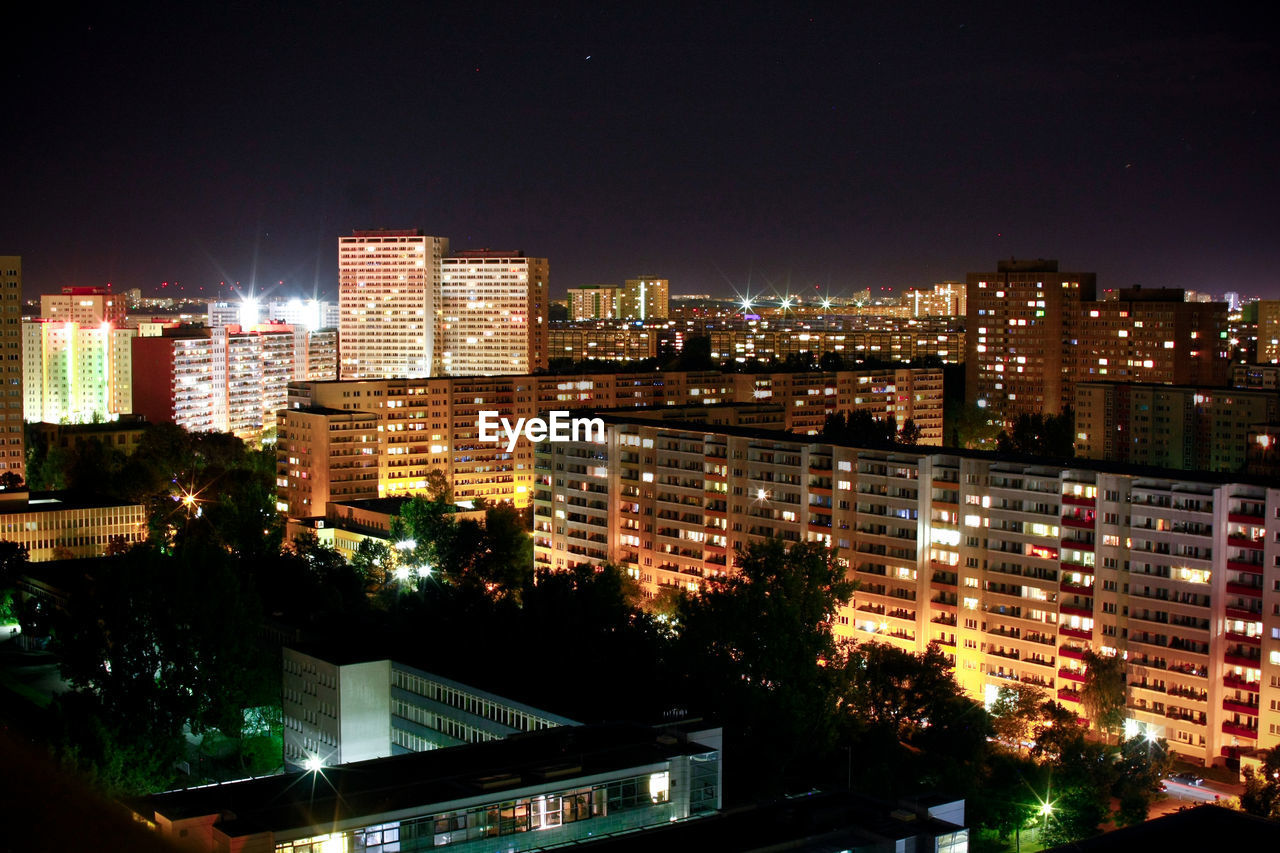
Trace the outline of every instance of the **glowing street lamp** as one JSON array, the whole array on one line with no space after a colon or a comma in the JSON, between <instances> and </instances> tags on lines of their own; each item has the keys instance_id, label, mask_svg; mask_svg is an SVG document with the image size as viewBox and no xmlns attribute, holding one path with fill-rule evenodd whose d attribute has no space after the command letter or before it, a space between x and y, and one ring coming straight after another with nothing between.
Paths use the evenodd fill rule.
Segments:
<instances>
[{"instance_id":1,"label":"glowing street lamp","mask_svg":"<svg viewBox=\"0 0 1280 853\"><path fill-rule=\"evenodd\" d=\"M324 764L322 760L316 755L312 755L307 757L303 764L304 770L313 773L317 773L323 770Z\"/></svg>"},{"instance_id":2,"label":"glowing street lamp","mask_svg":"<svg viewBox=\"0 0 1280 853\"><path fill-rule=\"evenodd\" d=\"M410 575L410 571L408 567L398 567L393 572L393 576L395 580L403 582L408 580Z\"/></svg>"}]
</instances>

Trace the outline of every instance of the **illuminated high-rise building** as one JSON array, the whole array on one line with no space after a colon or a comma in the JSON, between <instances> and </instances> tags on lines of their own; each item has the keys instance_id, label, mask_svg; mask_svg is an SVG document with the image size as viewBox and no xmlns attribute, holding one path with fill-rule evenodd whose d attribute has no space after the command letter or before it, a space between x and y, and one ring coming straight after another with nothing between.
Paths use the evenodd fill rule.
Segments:
<instances>
[{"instance_id":1,"label":"illuminated high-rise building","mask_svg":"<svg viewBox=\"0 0 1280 853\"><path fill-rule=\"evenodd\" d=\"M547 317L549 265L547 259L526 257L522 252L481 249L454 253L441 259L440 309L435 350L439 375L477 375L526 374L547 366ZM342 358L345 366L349 353L344 336Z\"/></svg>"},{"instance_id":2,"label":"illuminated high-rise building","mask_svg":"<svg viewBox=\"0 0 1280 853\"><path fill-rule=\"evenodd\" d=\"M624 319L646 320L667 318L669 314L669 280L652 277L639 277L625 281L619 299L619 316Z\"/></svg>"},{"instance_id":3,"label":"illuminated high-rise building","mask_svg":"<svg viewBox=\"0 0 1280 853\"><path fill-rule=\"evenodd\" d=\"M23 380L21 327L22 299L22 265L20 256L0 255L0 335L3 339L3 357L0 361L0 383L3 387L3 412L0 416L0 475L8 473L25 479L25 463L22 384Z\"/></svg>"},{"instance_id":4,"label":"illuminated high-rise building","mask_svg":"<svg viewBox=\"0 0 1280 853\"><path fill-rule=\"evenodd\" d=\"M569 319L575 321L597 319L612 319L618 317L619 288L611 285L585 285L577 288L569 288L567 292L568 312Z\"/></svg>"},{"instance_id":5,"label":"illuminated high-rise building","mask_svg":"<svg viewBox=\"0 0 1280 853\"><path fill-rule=\"evenodd\" d=\"M134 329L117 328L110 323L85 324L48 320L23 322L24 413L26 421L53 423L86 423L98 420L112 420L118 415L132 411L131 374L131 340L138 332Z\"/></svg>"},{"instance_id":6,"label":"illuminated high-rise building","mask_svg":"<svg viewBox=\"0 0 1280 853\"><path fill-rule=\"evenodd\" d=\"M101 287L62 287L60 294L42 294L41 299L41 319L76 323L87 326L109 322L118 326L123 324L127 314L126 298Z\"/></svg>"},{"instance_id":7,"label":"illuminated high-rise building","mask_svg":"<svg viewBox=\"0 0 1280 853\"><path fill-rule=\"evenodd\" d=\"M1071 404L1070 372L1076 353L1080 302L1095 299L1096 274L1059 272L1057 260L1012 260L998 262L997 271L967 275L966 324L966 400L990 412L993 419L1011 420L1021 413L1055 415Z\"/></svg>"},{"instance_id":8,"label":"illuminated high-rise building","mask_svg":"<svg viewBox=\"0 0 1280 853\"><path fill-rule=\"evenodd\" d=\"M434 351L436 320L440 306L440 261L448 251L448 239L424 235L419 229L358 231L339 239L339 323L342 378L422 377L432 375L436 357Z\"/></svg>"}]
</instances>

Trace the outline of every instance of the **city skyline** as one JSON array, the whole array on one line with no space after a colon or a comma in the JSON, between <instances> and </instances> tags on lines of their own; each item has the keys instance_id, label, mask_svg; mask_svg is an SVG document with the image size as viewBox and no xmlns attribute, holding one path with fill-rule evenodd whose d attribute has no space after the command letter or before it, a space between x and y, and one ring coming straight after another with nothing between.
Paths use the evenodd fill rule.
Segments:
<instances>
[{"instance_id":1,"label":"city skyline","mask_svg":"<svg viewBox=\"0 0 1280 853\"><path fill-rule=\"evenodd\" d=\"M413 227L448 236L456 248L515 248L549 260L554 299L570 287L652 273L670 279L673 292L828 292L930 284L989 267L991 257L1050 257L1099 274L1099 287L1161 286L1277 297L1270 200L1278 188L1274 77L1263 27L1242 13L1097 9L1062 13L947 8L926 17L895 10L802 10L753 6L728 19L699 9L666 15L607 10L503 13L390 5L355 11L320 6L158 13L145 7L38 18L27 32L3 91L25 125L6 139L0 251L23 256L27 295L106 282L156 295L163 281L180 282L185 295L216 295L218 282L336 294L335 237L356 229Z\"/></svg>"}]
</instances>

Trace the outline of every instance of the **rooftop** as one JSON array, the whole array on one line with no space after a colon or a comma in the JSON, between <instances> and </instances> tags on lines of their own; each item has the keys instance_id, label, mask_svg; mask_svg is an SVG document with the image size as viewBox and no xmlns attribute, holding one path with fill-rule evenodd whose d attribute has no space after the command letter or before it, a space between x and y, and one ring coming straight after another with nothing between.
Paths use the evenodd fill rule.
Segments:
<instances>
[{"instance_id":1,"label":"rooftop","mask_svg":"<svg viewBox=\"0 0 1280 853\"><path fill-rule=\"evenodd\" d=\"M561 779L571 786L569 779L661 763L676 756L709 752L706 746L685 743L647 727L621 724L615 725L556 728L493 741L348 764L315 772L303 771L156 794L129 802L135 812L150 817L154 812L172 820L221 814L217 827L230 837L343 825L367 817L489 795L498 801L501 792Z\"/></svg>"}]
</instances>

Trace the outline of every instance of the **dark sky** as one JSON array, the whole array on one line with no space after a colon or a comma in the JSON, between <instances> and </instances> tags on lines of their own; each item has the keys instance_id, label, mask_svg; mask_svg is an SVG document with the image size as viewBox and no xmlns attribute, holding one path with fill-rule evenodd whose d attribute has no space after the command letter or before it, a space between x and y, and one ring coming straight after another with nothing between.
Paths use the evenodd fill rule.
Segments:
<instances>
[{"instance_id":1,"label":"dark sky","mask_svg":"<svg viewBox=\"0 0 1280 853\"><path fill-rule=\"evenodd\" d=\"M1065 269L1097 271L1101 288L1137 283L1280 296L1278 52L1262 12L1233 11L1225 4L980 4L877 3L672 5L438 4L424 3L98 3L85 11L48 3L29 25L7 29L0 89L7 119L0 149L0 253L22 254L28 292L104 282L156 292L165 279L207 296L221 280L335 291L337 236L359 227L418 227L450 238L455 247L517 248L550 259L553 289L644 273L668 276L676 293L782 289L840 295L858 288L925 284L991 268L999 256L1057 257Z\"/></svg>"}]
</instances>

